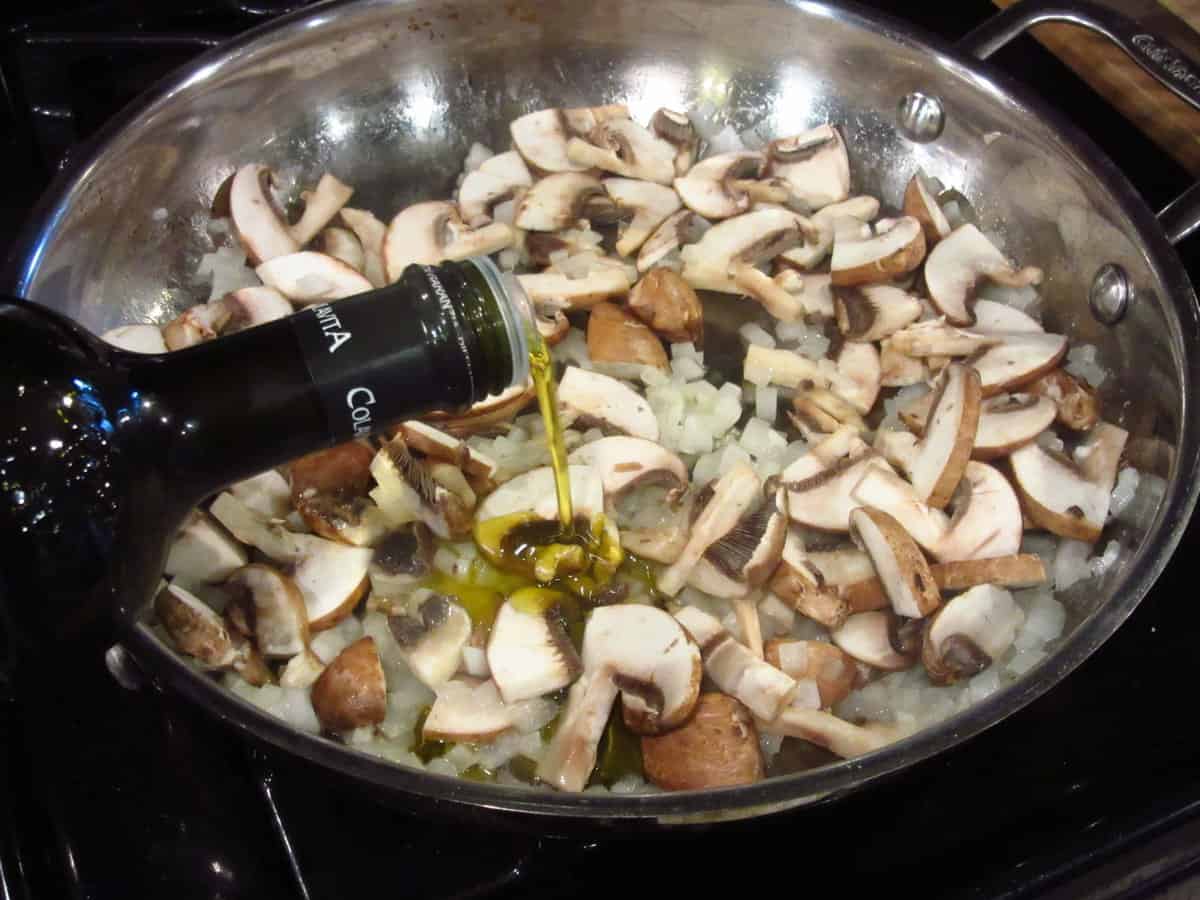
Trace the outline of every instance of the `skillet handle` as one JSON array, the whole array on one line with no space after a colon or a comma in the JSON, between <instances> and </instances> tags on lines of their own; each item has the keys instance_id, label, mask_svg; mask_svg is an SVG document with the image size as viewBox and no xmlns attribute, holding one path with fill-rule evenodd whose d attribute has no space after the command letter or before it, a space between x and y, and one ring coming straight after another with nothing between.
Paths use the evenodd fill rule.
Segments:
<instances>
[{"instance_id":1,"label":"skillet handle","mask_svg":"<svg viewBox=\"0 0 1200 900\"><path fill-rule=\"evenodd\" d=\"M1121 49L1146 72L1194 108L1200 111L1200 67L1160 36L1148 32L1132 19L1110 8L1088 0L1021 0L996 15L963 37L957 44L961 50L980 59L985 59L1030 28L1046 22L1062 22L1086 28L1107 38ZM1159 222L1169 240L1175 245L1200 229L1200 183L1188 189L1158 213Z\"/></svg>"}]
</instances>

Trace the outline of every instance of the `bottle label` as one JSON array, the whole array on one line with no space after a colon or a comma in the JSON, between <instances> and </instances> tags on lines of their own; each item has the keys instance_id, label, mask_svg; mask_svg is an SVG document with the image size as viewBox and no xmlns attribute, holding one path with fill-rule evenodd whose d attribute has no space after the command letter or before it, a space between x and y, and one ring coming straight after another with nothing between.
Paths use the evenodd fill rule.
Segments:
<instances>
[{"instance_id":1,"label":"bottle label","mask_svg":"<svg viewBox=\"0 0 1200 900\"><path fill-rule=\"evenodd\" d=\"M331 437L338 442L369 435L381 427L412 414L417 397L404 377L404 341L398 341L394 330L379 321L379 298L371 303L371 295L362 295L362 301L355 297L309 307L290 318L328 423Z\"/></svg>"}]
</instances>

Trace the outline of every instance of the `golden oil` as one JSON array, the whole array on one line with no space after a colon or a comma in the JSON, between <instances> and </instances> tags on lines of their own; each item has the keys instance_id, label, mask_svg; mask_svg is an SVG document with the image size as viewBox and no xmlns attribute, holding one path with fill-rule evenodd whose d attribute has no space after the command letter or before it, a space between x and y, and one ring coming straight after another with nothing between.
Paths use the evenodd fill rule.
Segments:
<instances>
[{"instance_id":1,"label":"golden oil","mask_svg":"<svg viewBox=\"0 0 1200 900\"><path fill-rule=\"evenodd\" d=\"M569 538L574 532L574 514L566 453L561 424L558 414L556 384L553 359L544 340L534 331L530 339L530 366L551 458L562 538Z\"/></svg>"}]
</instances>

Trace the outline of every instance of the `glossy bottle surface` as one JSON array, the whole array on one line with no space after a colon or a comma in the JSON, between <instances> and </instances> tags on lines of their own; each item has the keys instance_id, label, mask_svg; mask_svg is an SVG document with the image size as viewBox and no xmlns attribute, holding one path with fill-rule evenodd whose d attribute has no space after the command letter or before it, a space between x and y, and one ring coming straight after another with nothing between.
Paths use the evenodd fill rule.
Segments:
<instances>
[{"instance_id":1,"label":"glossy bottle surface","mask_svg":"<svg viewBox=\"0 0 1200 900\"><path fill-rule=\"evenodd\" d=\"M59 314L19 300L0 300L0 396L6 412L0 424L0 533L8 536L12 562L3 565L3 604L18 634L28 639L64 638L116 609L118 620L133 618L151 597L173 532L191 506L224 486L323 447L382 430L391 423L435 409L458 409L527 376L515 363L524 347L513 348L513 308L468 262L440 267L410 267L395 286L315 308L170 354L137 354L114 348Z\"/></svg>"}]
</instances>

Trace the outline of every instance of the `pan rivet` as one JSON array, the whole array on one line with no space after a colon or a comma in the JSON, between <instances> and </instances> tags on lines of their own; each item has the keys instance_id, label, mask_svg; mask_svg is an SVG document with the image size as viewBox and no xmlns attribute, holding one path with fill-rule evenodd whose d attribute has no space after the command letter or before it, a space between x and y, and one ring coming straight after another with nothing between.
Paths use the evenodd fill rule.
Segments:
<instances>
[{"instance_id":1,"label":"pan rivet","mask_svg":"<svg viewBox=\"0 0 1200 900\"><path fill-rule=\"evenodd\" d=\"M144 686L144 678L139 668L125 648L120 644L114 644L105 652L105 662L110 674L119 685L127 690L138 691Z\"/></svg>"},{"instance_id":2,"label":"pan rivet","mask_svg":"<svg viewBox=\"0 0 1200 900\"><path fill-rule=\"evenodd\" d=\"M1101 267L1095 275L1089 291L1089 303L1093 316L1102 324L1113 325L1120 321L1124 316L1133 293L1132 285L1125 269L1118 264L1110 263Z\"/></svg>"},{"instance_id":3,"label":"pan rivet","mask_svg":"<svg viewBox=\"0 0 1200 900\"><path fill-rule=\"evenodd\" d=\"M921 143L933 141L941 135L945 124L945 112L941 102L938 98L915 91L906 95L900 100L897 111L899 128L906 137L913 141Z\"/></svg>"}]
</instances>

